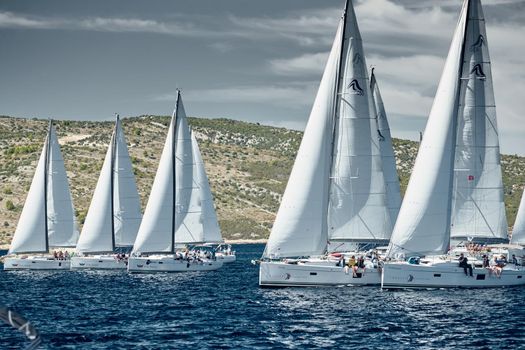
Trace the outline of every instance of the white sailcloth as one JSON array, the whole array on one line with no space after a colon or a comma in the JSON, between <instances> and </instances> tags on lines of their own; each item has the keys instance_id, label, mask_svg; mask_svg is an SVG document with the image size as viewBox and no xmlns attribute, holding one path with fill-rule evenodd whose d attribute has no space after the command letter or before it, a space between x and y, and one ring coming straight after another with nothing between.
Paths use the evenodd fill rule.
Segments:
<instances>
[{"instance_id":1,"label":"white sailcloth","mask_svg":"<svg viewBox=\"0 0 525 350\"><path fill-rule=\"evenodd\" d=\"M472 238L507 240L507 221L505 211L497 122L489 53L483 12L479 0L471 0L465 36L464 53L458 117L458 124L454 172L451 238L464 240Z\"/></svg>"},{"instance_id":2,"label":"white sailcloth","mask_svg":"<svg viewBox=\"0 0 525 350\"><path fill-rule=\"evenodd\" d=\"M85 220L83 228L76 247L76 251L84 253L103 252L113 252L114 248L113 244L112 213L112 197L111 192L113 147L115 134L113 135L110 142L100 174Z\"/></svg>"},{"instance_id":3,"label":"white sailcloth","mask_svg":"<svg viewBox=\"0 0 525 350\"><path fill-rule=\"evenodd\" d=\"M223 240L218 222L212 194L209 182L199 148L197 141L193 132L192 133L192 137L193 153L197 170L196 175L196 179L198 186L200 189L200 200L202 213L201 216L201 220L203 227L203 242L214 243L218 243L223 242Z\"/></svg>"},{"instance_id":4,"label":"white sailcloth","mask_svg":"<svg viewBox=\"0 0 525 350\"><path fill-rule=\"evenodd\" d=\"M201 190L197 182L197 167L194 155L191 134L182 102L179 96L179 110L177 116L176 149L176 162L175 166L176 180L176 192L175 196L176 204L175 239L175 244L181 244L204 243L203 226L201 220L202 213L201 200Z\"/></svg>"},{"instance_id":5,"label":"white sailcloth","mask_svg":"<svg viewBox=\"0 0 525 350\"><path fill-rule=\"evenodd\" d=\"M341 49L342 20L338 28L319 88L303 137L278 213L263 255L265 257L273 258L293 256L306 256L324 253L327 243L327 221L326 217L329 188L329 180L332 136L334 123L335 96L337 87L338 66Z\"/></svg>"},{"instance_id":6,"label":"white sailcloth","mask_svg":"<svg viewBox=\"0 0 525 350\"><path fill-rule=\"evenodd\" d=\"M51 125L49 135L48 172L47 195L48 238L50 247L74 247L77 242L79 234L77 226L65 167L57 137L53 126Z\"/></svg>"},{"instance_id":7,"label":"white sailcloth","mask_svg":"<svg viewBox=\"0 0 525 350\"><path fill-rule=\"evenodd\" d=\"M115 131L116 138L115 143L114 168L114 184L113 188L114 194L114 200L113 204L114 210L114 224L115 246L132 246L136 238L142 218L141 207L141 202L136 183L130 156L128 151L126 139L121 124L120 120L117 116Z\"/></svg>"},{"instance_id":8,"label":"white sailcloth","mask_svg":"<svg viewBox=\"0 0 525 350\"><path fill-rule=\"evenodd\" d=\"M464 4L448 55L426 127L427 131L423 137L408 186L391 239L388 252L389 257L399 254L409 255L414 254L444 253L449 250L451 211L452 182L458 102L458 95L460 87L460 77L462 61L462 53L468 6L468 0Z\"/></svg>"},{"instance_id":9,"label":"white sailcloth","mask_svg":"<svg viewBox=\"0 0 525 350\"><path fill-rule=\"evenodd\" d=\"M120 124L120 120L117 115L115 127L101 171L99 179L88 211L83 229L78 242L76 250L83 253L104 252L113 252L116 246L129 246L133 245L141 221L140 202L130 158L127 149L125 137ZM113 179L113 187L111 182Z\"/></svg>"},{"instance_id":10,"label":"white sailcloth","mask_svg":"<svg viewBox=\"0 0 525 350\"><path fill-rule=\"evenodd\" d=\"M337 97L335 135L332 164L328 217L328 240L333 241L356 241L360 242L389 241L392 229L390 215L386 206L386 188L382 170L381 153L378 143L375 117L375 110L371 93L362 42L354 10L350 3L347 10L342 59L339 76L339 99Z\"/></svg>"},{"instance_id":11,"label":"white sailcloth","mask_svg":"<svg viewBox=\"0 0 525 350\"><path fill-rule=\"evenodd\" d=\"M171 120L162 154L141 224L133 248L133 253L137 254L144 253L168 253L173 251L173 226L174 204L173 192L174 174L174 132L178 112L178 108L176 107Z\"/></svg>"},{"instance_id":12,"label":"white sailcloth","mask_svg":"<svg viewBox=\"0 0 525 350\"><path fill-rule=\"evenodd\" d=\"M514 225L511 240L511 244L516 244L525 245L525 188L521 198L521 199Z\"/></svg>"},{"instance_id":13,"label":"white sailcloth","mask_svg":"<svg viewBox=\"0 0 525 350\"><path fill-rule=\"evenodd\" d=\"M12 240L8 254L40 252L47 252L47 240L45 206L46 156L49 139L49 133L45 141L27 197L14 235Z\"/></svg>"},{"instance_id":14,"label":"white sailcloth","mask_svg":"<svg viewBox=\"0 0 525 350\"><path fill-rule=\"evenodd\" d=\"M390 215L391 222L395 225L401 204L401 197L399 179L396 166L396 162L390 130L384 105L376 79L374 74L374 70L372 69L370 81L371 91L374 100L376 116L376 124L382 161L382 168L386 186L386 193L387 205Z\"/></svg>"}]
</instances>

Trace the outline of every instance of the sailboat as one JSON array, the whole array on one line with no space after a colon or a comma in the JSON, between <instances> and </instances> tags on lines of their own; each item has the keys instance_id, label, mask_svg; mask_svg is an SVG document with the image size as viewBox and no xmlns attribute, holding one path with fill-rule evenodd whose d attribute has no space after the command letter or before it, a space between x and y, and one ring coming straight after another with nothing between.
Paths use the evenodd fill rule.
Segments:
<instances>
[{"instance_id":1,"label":"sailboat","mask_svg":"<svg viewBox=\"0 0 525 350\"><path fill-rule=\"evenodd\" d=\"M218 244L222 240L216 219L210 212L213 206L209 185L203 175L204 169L196 141L189 128L180 92L178 90L176 106L170 124L166 140L148 202L128 263L128 272L176 272L216 270L222 266L223 262L215 258L213 251L204 252L200 249L189 250L188 247L216 240Z\"/></svg>"},{"instance_id":2,"label":"sailboat","mask_svg":"<svg viewBox=\"0 0 525 350\"><path fill-rule=\"evenodd\" d=\"M510 242L511 244L525 246L525 188L524 190L521 199L520 203L513 228L512 234Z\"/></svg>"},{"instance_id":3,"label":"sailboat","mask_svg":"<svg viewBox=\"0 0 525 350\"><path fill-rule=\"evenodd\" d=\"M70 270L70 261L67 257L57 258L50 254L50 249L59 248L74 247L78 238L78 232L75 219L73 206L63 159L54 127L50 119L48 128L48 132L20 218L8 252L8 256L4 261L4 270Z\"/></svg>"},{"instance_id":4,"label":"sailboat","mask_svg":"<svg viewBox=\"0 0 525 350\"><path fill-rule=\"evenodd\" d=\"M369 260L366 267L349 272L344 260L349 257L348 247L364 243L371 244L387 244L393 227L387 205L385 180L382 167L382 156L378 136L375 106L371 92L362 43L352 2L347 1L298 153L275 222L260 263L259 285L266 287L326 285L363 285L380 283L380 271L378 265Z\"/></svg>"},{"instance_id":5,"label":"sailboat","mask_svg":"<svg viewBox=\"0 0 525 350\"><path fill-rule=\"evenodd\" d=\"M480 0L465 0L426 127L409 183L391 239L387 255L393 261L385 263L382 276L382 288L474 287L489 287L525 284L525 270L513 264L507 264L500 275L474 261L472 277L455 259L445 255L449 250L451 238L505 239L506 235L506 221L504 209L498 138L491 70L483 13Z\"/></svg>"},{"instance_id":6,"label":"sailboat","mask_svg":"<svg viewBox=\"0 0 525 350\"><path fill-rule=\"evenodd\" d=\"M82 231L76 247L76 256L71 258L71 269L126 269L127 261L124 254L114 254L117 247L131 247L135 240L142 217L140 199L136 184L132 166L120 120L117 114L114 129L100 175Z\"/></svg>"}]
</instances>

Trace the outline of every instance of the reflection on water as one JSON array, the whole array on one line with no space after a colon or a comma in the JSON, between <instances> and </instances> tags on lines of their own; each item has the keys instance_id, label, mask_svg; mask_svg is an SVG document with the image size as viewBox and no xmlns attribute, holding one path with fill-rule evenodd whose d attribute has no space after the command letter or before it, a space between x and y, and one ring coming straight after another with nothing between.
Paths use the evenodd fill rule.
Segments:
<instances>
[{"instance_id":1,"label":"reflection on water","mask_svg":"<svg viewBox=\"0 0 525 350\"><path fill-rule=\"evenodd\" d=\"M525 287L477 290L458 289L450 290L383 292L373 287L259 289L257 284L258 268L250 264L250 260L261 256L263 245L236 246L238 261L217 271L176 274L128 274L124 272L84 271L80 272L0 272L0 302L15 308L32 321L42 334L45 349L99 349L103 348L166 349L194 346L205 348L257 349L280 348L291 349L335 347L384 348L406 349L421 348L459 349L466 348L519 348L525 343ZM20 338L5 327L0 327L0 348L18 348Z\"/></svg>"}]
</instances>

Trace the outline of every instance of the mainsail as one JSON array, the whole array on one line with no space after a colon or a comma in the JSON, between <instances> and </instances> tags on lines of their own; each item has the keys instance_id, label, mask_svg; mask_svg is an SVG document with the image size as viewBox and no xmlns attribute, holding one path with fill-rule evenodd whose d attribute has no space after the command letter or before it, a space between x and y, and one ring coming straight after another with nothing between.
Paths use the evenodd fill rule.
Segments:
<instances>
[{"instance_id":1,"label":"mainsail","mask_svg":"<svg viewBox=\"0 0 525 350\"><path fill-rule=\"evenodd\" d=\"M94 193L86 218L82 233L77 244L76 250L83 253L106 252L113 252L116 246L131 246L136 236L141 218L140 201L124 134L117 115L115 127Z\"/></svg>"},{"instance_id":2,"label":"mainsail","mask_svg":"<svg viewBox=\"0 0 525 350\"><path fill-rule=\"evenodd\" d=\"M471 0L469 6L469 12L466 27L459 103L453 188L451 238L458 240L477 239L495 241L507 241L507 222L503 198L504 194L503 188L498 134L491 68L483 11L479 0Z\"/></svg>"},{"instance_id":3,"label":"mainsail","mask_svg":"<svg viewBox=\"0 0 525 350\"><path fill-rule=\"evenodd\" d=\"M360 35L351 1L347 1L310 116L273 228L264 253L264 257L273 258L318 255L326 251L328 241L355 242L379 242L388 240L391 232L390 216L386 206L385 182L382 172L381 155L376 134L375 115Z\"/></svg>"},{"instance_id":4,"label":"mainsail","mask_svg":"<svg viewBox=\"0 0 525 350\"><path fill-rule=\"evenodd\" d=\"M370 87L375 106L377 130L379 143L381 154L383 170L386 186L386 197L387 205L390 215L391 222L395 225L401 204L401 198L399 178L396 166L396 162L390 130L384 105L374 73L374 68L371 69Z\"/></svg>"},{"instance_id":5,"label":"mainsail","mask_svg":"<svg viewBox=\"0 0 525 350\"><path fill-rule=\"evenodd\" d=\"M26 253L47 252L50 247L67 247L74 246L78 238L78 234L68 182L64 164L55 130L50 120L48 133L19 221L8 253Z\"/></svg>"},{"instance_id":6,"label":"mainsail","mask_svg":"<svg viewBox=\"0 0 525 350\"><path fill-rule=\"evenodd\" d=\"M339 73L338 96L336 102L334 148L333 146L328 217L328 237L330 241L387 242L391 234L392 226L389 213L386 206L386 188L382 170L381 154L376 130L375 109L371 92L362 41L353 7L347 6L343 43Z\"/></svg>"}]
</instances>

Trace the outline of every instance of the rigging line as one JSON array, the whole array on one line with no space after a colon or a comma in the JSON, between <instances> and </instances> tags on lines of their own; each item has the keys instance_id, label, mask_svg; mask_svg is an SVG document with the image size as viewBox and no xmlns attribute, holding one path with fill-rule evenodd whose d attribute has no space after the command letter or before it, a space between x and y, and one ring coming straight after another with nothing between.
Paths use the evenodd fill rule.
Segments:
<instances>
[{"instance_id":1,"label":"rigging line","mask_svg":"<svg viewBox=\"0 0 525 350\"><path fill-rule=\"evenodd\" d=\"M50 140L52 129L52 119L49 119L48 134L46 139L45 148L44 177L44 212L45 244L45 248L46 252L49 252L48 221L48 207L47 203L48 193L48 180L49 164Z\"/></svg>"}]
</instances>

